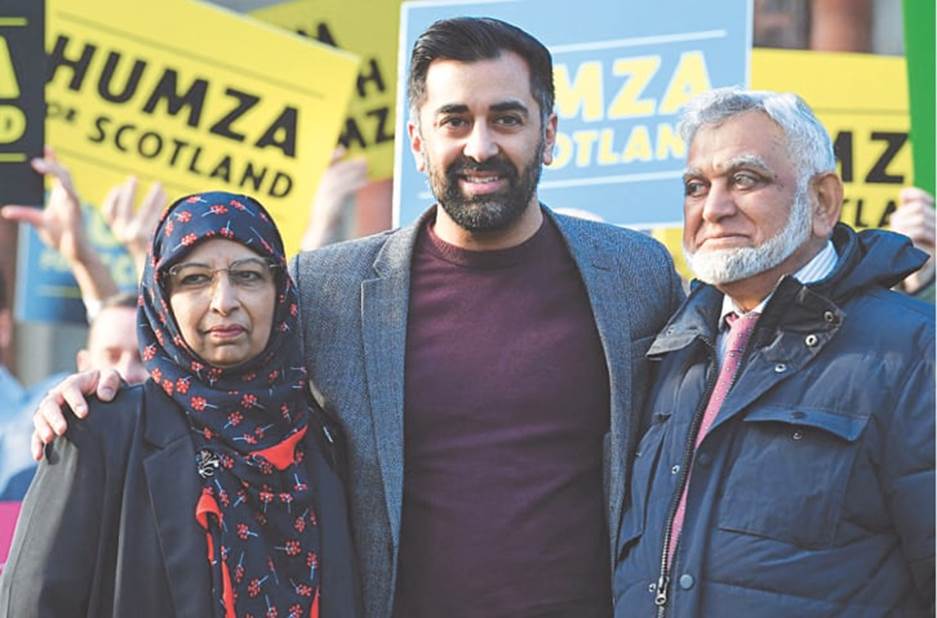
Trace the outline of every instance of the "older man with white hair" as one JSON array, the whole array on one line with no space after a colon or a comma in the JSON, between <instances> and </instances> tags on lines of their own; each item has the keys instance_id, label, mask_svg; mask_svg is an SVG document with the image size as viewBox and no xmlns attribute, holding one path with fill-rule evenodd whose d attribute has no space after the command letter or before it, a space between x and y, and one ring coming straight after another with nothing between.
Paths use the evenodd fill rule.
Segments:
<instances>
[{"instance_id":1,"label":"older man with white hair","mask_svg":"<svg viewBox=\"0 0 937 618\"><path fill-rule=\"evenodd\" d=\"M934 600L934 308L888 290L927 259L905 237L880 230L857 233L839 221L843 193L829 136L803 101L791 94L722 89L701 95L685 109L680 128L689 148L685 184L684 251L699 282L648 351L661 364L644 415L644 430L631 475L631 501L621 520L614 583L616 616L746 616L771 617L932 615Z\"/></svg>"}]
</instances>

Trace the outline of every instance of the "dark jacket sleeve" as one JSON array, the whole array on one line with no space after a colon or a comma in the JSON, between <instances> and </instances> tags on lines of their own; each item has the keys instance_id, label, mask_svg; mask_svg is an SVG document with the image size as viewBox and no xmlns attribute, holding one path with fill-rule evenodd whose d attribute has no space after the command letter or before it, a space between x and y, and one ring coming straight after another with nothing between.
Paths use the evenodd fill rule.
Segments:
<instances>
[{"instance_id":1,"label":"dark jacket sleeve","mask_svg":"<svg viewBox=\"0 0 937 618\"><path fill-rule=\"evenodd\" d=\"M94 434L78 423L73 423L66 434L49 447L23 503L8 562L0 580L0 616L11 618L87 616L97 560L102 521L101 512L105 499L107 473L102 445Z\"/></svg>"},{"instance_id":2,"label":"dark jacket sleeve","mask_svg":"<svg viewBox=\"0 0 937 618\"><path fill-rule=\"evenodd\" d=\"M928 335L929 341L918 360L911 368L896 401L892 423L888 430L883 457L884 485L892 518L899 536L903 553L917 588L933 610L935 601L935 512L933 506L935 502L934 438L935 434L934 347L934 333L931 329Z\"/></svg>"}]
</instances>

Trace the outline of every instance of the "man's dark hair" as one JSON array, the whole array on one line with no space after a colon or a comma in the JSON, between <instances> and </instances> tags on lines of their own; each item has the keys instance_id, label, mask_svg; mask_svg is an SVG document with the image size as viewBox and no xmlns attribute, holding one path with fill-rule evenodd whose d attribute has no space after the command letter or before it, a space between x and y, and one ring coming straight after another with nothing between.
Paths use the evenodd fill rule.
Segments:
<instances>
[{"instance_id":1,"label":"man's dark hair","mask_svg":"<svg viewBox=\"0 0 937 618\"><path fill-rule=\"evenodd\" d=\"M426 77L430 64L436 60L453 60L461 62L472 62L497 58L505 51L513 52L525 60L530 72L530 84L532 96L539 104L542 121L553 112L554 98L553 71L551 55L545 46L529 34L511 24L492 18L459 17L436 21L419 36L414 45L410 63L408 87L408 96L412 110L418 110L424 101Z\"/></svg>"}]
</instances>

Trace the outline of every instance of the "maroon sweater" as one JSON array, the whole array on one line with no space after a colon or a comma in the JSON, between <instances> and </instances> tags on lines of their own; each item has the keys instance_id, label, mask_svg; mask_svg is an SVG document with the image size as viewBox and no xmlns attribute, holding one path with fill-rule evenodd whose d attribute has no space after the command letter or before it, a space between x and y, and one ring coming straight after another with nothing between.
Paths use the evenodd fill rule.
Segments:
<instances>
[{"instance_id":1,"label":"maroon sweater","mask_svg":"<svg viewBox=\"0 0 937 618\"><path fill-rule=\"evenodd\" d=\"M558 230L546 219L540 230L522 245L502 251L470 252L444 243L432 232L432 222L421 231L414 251L406 351L404 432L405 473L396 610L397 618L600 617L610 615L608 548L602 488L602 439L609 426L609 383L604 356L582 279Z\"/></svg>"}]
</instances>

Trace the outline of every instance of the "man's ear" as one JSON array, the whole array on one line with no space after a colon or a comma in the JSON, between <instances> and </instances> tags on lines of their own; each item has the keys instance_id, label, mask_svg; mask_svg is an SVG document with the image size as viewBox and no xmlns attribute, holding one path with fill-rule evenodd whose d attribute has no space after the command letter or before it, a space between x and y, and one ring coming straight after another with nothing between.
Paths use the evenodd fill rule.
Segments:
<instances>
[{"instance_id":1,"label":"man's ear","mask_svg":"<svg viewBox=\"0 0 937 618\"><path fill-rule=\"evenodd\" d=\"M545 122L544 133L544 140L543 165L550 165L554 159L554 150L556 139L558 120L557 113L552 113Z\"/></svg>"},{"instance_id":2,"label":"man's ear","mask_svg":"<svg viewBox=\"0 0 937 618\"><path fill-rule=\"evenodd\" d=\"M410 146L411 151L416 161L417 170L422 173L427 169L425 157L423 150L423 141L418 121L411 116L407 124L407 129Z\"/></svg>"},{"instance_id":3,"label":"man's ear","mask_svg":"<svg viewBox=\"0 0 937 618\"><path fill-rule=\"evenodd\" d=\"M821 238L828 238L832 233L834 227L840 218L843 202L844 189L840 178L834 172L825 172L812 179L809 190L814 194L814 205L812 223L814 235Z\"/></svg>"},{"instance_id":4,"label":"man's ear","mask_svg":"<svg viewBox=\"0 0 937 618\"><path fill-rule=\"evenodd\" d=\"M78 351L76 357L76 366L79 372L90 370L91 368L90 352L86 349L83 348Z\"/></svg>"}]
</instances>

